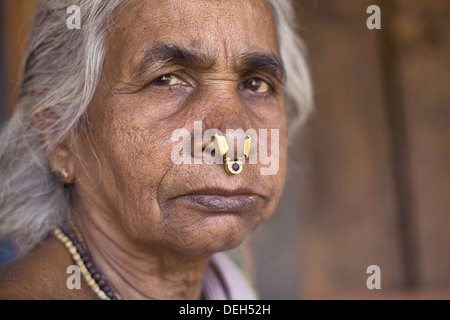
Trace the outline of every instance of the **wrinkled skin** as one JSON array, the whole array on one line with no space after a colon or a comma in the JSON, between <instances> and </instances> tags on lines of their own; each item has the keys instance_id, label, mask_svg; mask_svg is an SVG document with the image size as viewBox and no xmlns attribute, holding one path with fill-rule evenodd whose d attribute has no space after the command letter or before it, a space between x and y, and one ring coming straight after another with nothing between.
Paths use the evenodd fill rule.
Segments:
<instances>
[{"instance_id":1,"label":"wrinkled skin","mask_svg":"<svg viewBox=\"0 0 450 320\"><path fill-rule=\"evenodd\" d=\"M200 297L202 273L211 254L238 246L250 232L273 213L281 194L284 181L286 153L286 121L281 75L244 62L243 56L254 54L281 60L272 15L268 4L260 0L204 0L198 1L152 0L133 3L115 12L112 33L109 37L101 79L88 109L89 126L81 127L77 139L59 150L52 161L53 168L63 165L69 168L74 189L73 211L96 263L121 295L128 299L196 299ZM172 131L184 127L192 133L194 121L203 121L203 129L216 128L224 132L228 129L280 129L280 169L276 175L260 175L260 165L246 165L240 175L227 175L223 165L175 165L171 159L171 152L176 142L171 141ZM235 193L238 197L256 199L253 205L238 212L214 212L186 200L184 196L196 190L205 197L213 187ZM150 49L167 47L187 50L202 59L190 59L153 65L154 56L142 63Z\"/></svg>"}]
</instances>

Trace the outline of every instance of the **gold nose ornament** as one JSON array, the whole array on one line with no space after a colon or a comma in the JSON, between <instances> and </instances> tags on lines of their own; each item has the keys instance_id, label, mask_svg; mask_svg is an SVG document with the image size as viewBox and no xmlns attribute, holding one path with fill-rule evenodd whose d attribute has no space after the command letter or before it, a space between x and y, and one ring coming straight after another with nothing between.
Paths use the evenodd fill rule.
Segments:
<instances>
[{"instance_id":1,"label":"gold nose ornament","mask_svg":"<svg viewBox=\"0 0 450 320\"><path fill-rule=\"evenodd\" d=\"M249 158L250 149L251 141L251 136L246 136L244 144L244 149L242 155L238 156L237 160L233 160L226 154L229 149L225 136L222 136L217 133L214 136L215 150L224 158L224 162L226 170L230 174L236 175L242 172L243 166L245 159Z\"/></svg>"}]
</instances>

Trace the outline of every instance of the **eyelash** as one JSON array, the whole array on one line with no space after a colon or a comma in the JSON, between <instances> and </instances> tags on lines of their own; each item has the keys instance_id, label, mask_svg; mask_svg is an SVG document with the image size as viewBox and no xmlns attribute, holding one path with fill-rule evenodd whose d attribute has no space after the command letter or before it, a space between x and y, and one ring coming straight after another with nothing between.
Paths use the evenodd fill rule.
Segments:
<instances>
[{"instance_id":1,"label":"eyelash","mask_svg":"<svg viewBox=\"0 0 450 320\"><path fill-rule=\"evenodd\" d=\"M169 84L165 85L160 85L156 84L156 82L164 77L175 77L181 80L182 81L179 76L173 73L167 73L169 74L164 74L154 79L148 84L153 85L160 87L163 87L174 86ZM179 84L178 82L177 84Z\"/></svg>"},{"instance_id":2,"label":"eyelash","mask_svg":"<svg viewBox=\"0 0 450 320\"><path fill-rule=\"evenodd\" d=\"M180 85L180 82L184 82L181 77L174 73L168 73L160 76L159 76L151 81L148 85L158 87L162 89L163 88L170 88L170 90L173 86ZM239 87L240 90L246 90L245 85L249 83L252 80L260 81L262 84L266 84L268 87L269 92L257 93L251 90L253 94L259 95L263 95L265 96L271 93L273 94L275 92L275 88L271 82L264 79L260 77L255 76L251 76L246 78ZM156 84L157 81L163 78L164 77L175 77L179 79L180 81L176 84L171 84L173 85L168 84L166 85L164 84L160 85Z\"/></svg>"}]
</instances>

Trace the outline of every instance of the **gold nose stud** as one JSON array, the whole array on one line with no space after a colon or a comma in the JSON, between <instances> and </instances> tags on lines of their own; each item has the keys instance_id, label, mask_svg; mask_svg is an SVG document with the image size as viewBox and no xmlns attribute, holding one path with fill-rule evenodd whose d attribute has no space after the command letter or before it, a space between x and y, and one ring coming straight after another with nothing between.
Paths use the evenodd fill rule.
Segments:
<instances>
[{"instance_id":1,"label":"gold nose stud","mask_svg":"<svg viewBox=\"0 0 450 320\"><path fill-rule=\"evenodd\" d=\"M236 159L238 160L233 160L226 154L229 149L225 136L221 136L217 132L214 137L214 142L216 151L222 156L224 157L224 162L226 170L229 174L233 174L236 175L242 172L243 166L245 159L248 159L250 152L251 139L250 135L245 138L243 154Z\"/></svg>"}]
</instances>

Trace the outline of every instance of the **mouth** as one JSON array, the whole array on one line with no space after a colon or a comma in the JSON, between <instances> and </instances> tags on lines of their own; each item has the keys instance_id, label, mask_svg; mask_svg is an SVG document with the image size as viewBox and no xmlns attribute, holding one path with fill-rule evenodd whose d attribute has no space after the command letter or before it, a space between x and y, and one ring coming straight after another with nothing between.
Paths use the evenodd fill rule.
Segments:
<instances>
[{"instance_id":1,"label":"mouth","mask_svg":"<svg viewBox=\"0 0 450 320\"><path fill-rule=\"evenodd\" d=\"M209 189L203 189L191 191L190 193L175 198L176 200L193 209L207 212L220 213L242 213L254 210L263 204L263 196L256 194L252 191L247 189L227 190L223 189L211 188Z\"/></svg>"}]
</instances>

